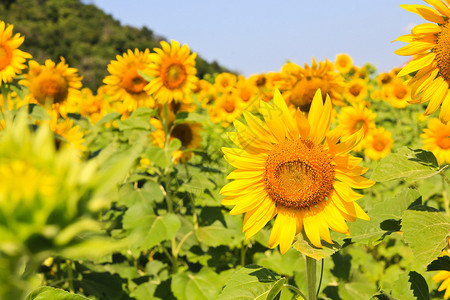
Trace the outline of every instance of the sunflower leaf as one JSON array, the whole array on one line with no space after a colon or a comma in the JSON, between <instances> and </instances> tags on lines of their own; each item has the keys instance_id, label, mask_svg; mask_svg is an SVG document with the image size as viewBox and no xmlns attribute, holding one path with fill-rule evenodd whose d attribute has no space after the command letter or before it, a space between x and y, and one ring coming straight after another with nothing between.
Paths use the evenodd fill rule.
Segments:
<instances>
[{"instance_id":1,"label":"sunflower leaf","mask_svg":"<svg viewBox=\"0 0 450 300\"><path fill-rule=\"evenodd\" d=\"M420 211L414 210L408 210L403 214L402 225L402 229L405 240L413 250L415 258L418 263L422 264L424 268L439 256L446 245L450 230L450 220L441 212ZM423 242L425 238L427 242Z\"/></svg>"},{"instance_id":2,"label":"sunflower leaf","mask_svg":"<svg viewBox=\"0 0 450 300\"><path fill-rule=\"evenodd\" d=\"M391 153L381 160L374 169L371 179L378 182L383 182L396 179L404 178L413 179L413 180L427 178L435 175L440 172L436 159L431 152L419 149L414 150L409 148L404 147L399 149L398 153Z\"/></svg>"},{"instance_id":3,"label":"sunflower leaf","mask_svg":"<svg viewBox=\"0 0 450 300\"><path fill-rule=\"evenodd\" d=\"M84 296L70 293L64 290L47 286L45 286L37 289L33 291L27 296L26 300L39 300L52 299L73 300L86 300L90 299L85 297Z\"/></svg>"},{"instance_id":4,"label":"sunflower leaf","mask_svg":"<svg viewBox=\"0 0 450 300\"><path fill-rule=\"evenodd\" d=\"M446 256L448 255L440 257L439 258L431 263L427 266L427 271L439 271L441 270L450 271L450 256Z\"/></svg>"},{"instance_id":5,"label":"sunflower leaf","mask_svg":"<svg viewBox=\"0 0 450 300\"><path fill-rule=\"evenodd\" d=\"M317 260L323 259L332 255L342 247L335 240L333 245L321 240L323 248L318 248L313 245L312 244L303 232L302 232L296 236L296 241L291 246L303 254Z\"/></svg>"},{"instance_id":6,"label":"sunflower leaf","mask_svg":"<svg viewBox=\"0 0 450 300\"><path fill-rule=\"evenodd\" d=\"M256 265L247 265L234 273L230 278L219 296L218 300L233 299L267 299L265 300L273 299L278 295L282 288L285 281L280 275L266 268Z\"/></svg>"},{"instance_id":7,"label":"sunflower leaf","mask_svg":"<svg viewBox=\"0 0 450 300\"><path fill-rule=\"evenodd\" d=\"M221 279L219 275L212 270L204 266L201 271L197 273L185 272L179 273L173 276L171 284L171 289L177 299L184 300L194 299L203 300L216 299L221 289L222 285Z\"/></svg>"}]
</instances>

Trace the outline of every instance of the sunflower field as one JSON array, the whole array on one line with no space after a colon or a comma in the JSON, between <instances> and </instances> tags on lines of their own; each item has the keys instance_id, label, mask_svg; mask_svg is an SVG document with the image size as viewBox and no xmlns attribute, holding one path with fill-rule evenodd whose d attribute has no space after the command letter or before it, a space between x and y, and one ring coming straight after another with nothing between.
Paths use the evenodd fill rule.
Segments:
<instances>
[{"instance_id":1,"label":"sunflower field","mask_svg":"<svg viewBox=\"0 0 450 300\"><path fill-rule=\"evenodd\" d=\"M430 5L400 5L406 10L419 15L426 21L397 39L399 46L396 54L405 56L406 65L379 74L373 65L356 66L348 54L337 54L334 61L313 59L302 66L289 61L277 71L247 76L224 72L197 77L196 53L176 41L163 41L154 49L130 49L104 67L109 72L96 92L82 85L82 74L62 57L57 61L47 60L42 65L20 47L26 37L0 19L0 299L137 299L223 300L232 299L450 299L450 138L450 0L423 0Z\"/></svg>"}]
</instances>

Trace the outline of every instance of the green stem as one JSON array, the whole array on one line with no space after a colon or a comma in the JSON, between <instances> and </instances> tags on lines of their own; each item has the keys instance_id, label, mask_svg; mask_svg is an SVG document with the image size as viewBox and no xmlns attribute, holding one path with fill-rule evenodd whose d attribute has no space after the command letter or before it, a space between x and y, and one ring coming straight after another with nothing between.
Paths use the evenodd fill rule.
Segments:
<instances>
[{"instance_id":1,"label":"green stem","mask_svg":"<svg viewBox=\"0 0 450 300\"><path fill-rule=\"evenodd\" d=\"M443 172L441 172L442 184L442 194L444 202L445 211L447 216L450 216L450 205L449 200L447 195L446 184L446 180L449 185L450 185L448 178L447 178Z\"/></svg>"},{"instance_id":2,"label":"green stem","mask_svg":"<svg viewBox=\"0 0 450 300\"><path fill-rule=\"evenodd\" d=\"M283 286L288 288L294 291L304 299L306 299L305 295L296 287L288 284L283 284Z\"/></svg>"},{"instance_id":3,"label":"green stem","mask_svg":"<svg viewBox=\"0 0 450 300\"><path fill-rule=\"evenodd\" d=\"M245 264L245 259L247 248L245 244L244 245L244 241L242 241L241 243L240 256L241 260L241 264L244 268Z\"/></svg>"},{"instance_id":4,"label":"green stem","mask_svg":"<svg viewBox=\"0 0 450 300\"><path fill-rule=\"evenodd\" d=\"M66 260L66 261L68 276L69 291L73 293L74 293L73 276L72 264L70 260Z\"/></svg>"},{"instance_id":5,"label":"green stem","mask_svg":"<svg viewBox=\"0 0 450 300\"><path fill-rule=\"evenodd\" d=\"M8 84L2 84L0 90L3 96L3 117L5 121L5 127L10 127L10 126L12 123L12 118L10 110L9 112L8 101L8 96L10 89L10 85Z\"/></svg>"},{"instance_id":6,"label":"green stem","mask_svg":"<svg viewBox=\"0 0 450 300\"><path fill-rule=\"evenodd\" d=\"M306 266L307 278L308 300L316 300L316 261L315 259L308 256L306 256Z\"/></svg>"}]
</instances>

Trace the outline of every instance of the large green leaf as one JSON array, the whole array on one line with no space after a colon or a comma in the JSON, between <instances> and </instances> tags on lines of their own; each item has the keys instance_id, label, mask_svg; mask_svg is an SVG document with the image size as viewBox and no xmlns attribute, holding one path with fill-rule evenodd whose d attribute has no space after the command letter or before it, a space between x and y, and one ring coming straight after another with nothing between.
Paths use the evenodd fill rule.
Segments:
<instances>
[{"instance_id":1,"label":"large green leaf","mask_svg":"<svg viewBox=\"0 0 450 300\"><path fill-rule=\"evenodd\" d=\"M238 245L244 238L242 231L242 221L240 217L235 216L231 216L227 214L224 217L225 222L218 220L214 221L211 225L207 226L199 227L196 231L196 235L199 242L205 244L209 246L216 247L222 245L226 245L232 247Z\"/></svg>"},{"instance_id":2,"label":"large green leaf","mask_svg":"<svg viewBox=\"0 0 450 300\"><path fill-rule=\"evenodd\" d=\"M46 300L50 299L67 300L88 300L90 299L80 295L70 293L64 290L46 286L37 289L32 292L27 296L26 300Z\"/></svg>"},{"instance_id":3,"label":"large green leaf","mask_svg":"<svg viewBox=\"0 0 450 300\"><path fill-rule=\"evenodd\" d=\"M376 243L382 239L384 235L391 233L391 232L400 230L400 221L405 210L413 204L420 204L421 196L417 190L411 189L405 189L397 194L396 197L386 199L382 202L375 205L373 209L367 212L371 219L369 221L359 220L348 224L351 235L350 236L353 242L356 242L372 244Z\"/></svg>"},{"instance_id":4,"label":"large green leaf","mask_svg":"<svg viewBox=\"0 0 450 300\"><path fill-rule=\"evenodd\" d=\"M255 299L267 300L274 299L275 297L281 290L285 281L285 278L281 278L277 273L263 267L256 265L247 265L234 273L228 281L219 296L218 300L228 300L237 299L241 300L250 299L254 300Z\"/></svg>"},{"instance_id":5,"label":"large green leaf","mask_svg":"<svg viewBox=\"0 0 450 300\"><path fill-rule=\"evenodd\" d=\"M123 219L123 224L124 228L130 231L129 237L131 246L133 248L142 250L151 248L161 242L172 239L176 234L181 225L179 218L175 214L170 214L159 216L154 215L153 209L149 203L139 203L127 210Z\"/></svg>"},{"instance_id":6,"label":"large green leaf","mask_svg":"<svg viewBox=\"0 0 450 300\"><path fill-rule=\"evenodd\" d=\"M222 287L219 275L212 270L204 266L199 273L195 273L187 272L179 273L173 276L171 285L171 289L177 299L182 300L191 300L189 299L204 300L216 299Z\"/></svg>"},{"instance_id":7,"label":"large green leaf","mask_svg":"<svg viewBox=\"0 0 450 300\"><path fill-rule=\"evenodd\" d=\"M409 210L404 213L402 224L402 229L405 240L414 251L414 255L416 259L424 268L441 254L442 251L447 244L448 237L450 236L450 222L444 213L439 212L421 211Z\"/></svg>"},{"instance_id":8,"label":"large green leaf","mask_svg":"<svg viewBox=\"0 0 450 300\"><path fill-rule=\"evenodd\" d=\"M324 241L321 241L323 248L318 248L313 245L306 236L303 231L295 237L295 241L292 246L292 247L300 252L305 255L318 260L328 257L332 255L341 248L340 244L336 242L334 244L330 244Z\"/></svg>"},{"instance_id":9,"label":"large green leaf","mask_svg":"<svg viewBox=\"0 0 450 300\"><path fill-rule=\"evenodd\" d=\"M436 160L431 152L419 149L415 150L407 148L402 148L396 153L391 153L381 160L377 165L372 173L371 180L379 182L389 181L390 180L403 178L414 179L421 179L433 176L439 173L439 169Z\"/></svg>"}]
</instances>

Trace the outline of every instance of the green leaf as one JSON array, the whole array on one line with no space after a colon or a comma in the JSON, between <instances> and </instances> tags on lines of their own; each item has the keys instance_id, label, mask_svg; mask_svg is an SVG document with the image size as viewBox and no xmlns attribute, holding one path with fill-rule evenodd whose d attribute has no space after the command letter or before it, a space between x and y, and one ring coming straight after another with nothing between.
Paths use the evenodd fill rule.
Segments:
<instances>
[{"instance_id":1,"label":"green leaf","mask_svg":"<svg viewBox=\"0 0 450 300\"><path fill-rule=\"evenodd\" d=\"M227 215L224 216L225 220L225 224L220 220L214 221L211 225L207 226L200 227L196 230L196 234L198 241L205 244L209 246L216 247L222 245L226 245L230 247L236 246L244 239L244 235L242 233L242 222L241 218L234 216Z\"/></svg>"},{"instance_id":2,"label":"green leaf","mask_svg":"<svg viewBox=\"0 0 450 300\"><path fill-rule=\"evenodd\" d=\"M199 273L195 273L187 272L179 273L173 276L171 285L171 289L177 299L182 300L191 300L189 299L204 300L217 299L222 286L219 275L209 268L203 267Z\"/></svg>"},{"instance_id":3,"label":"green leaf","mask_svg":"<svg viewBox=\"0 0 450 300\"><path fill-rule=\"evenodd\" d=\"M30 116L36 120L50 120L51 118L49 114L47 112L42 106L35 104L30 104L23 106L19 109L19 114L21 110L27 110L27 111L29 115Z\"/></svg>"},{"instance_id":4,"label":"green leaf","mask_svg":"<svg viewBox=\"0 0 450 300\"><path fill-rule=\"evenodd\" d=\"M439 256L446 245L449 236L450 228L450 222L444 213L438 212L421 211L407 210L404 214L402 222L402 229L405 240L413 250L416 261L421 264L424 268Z\"/></svg>"},{"instance_id":5,"label":"green leaf","mask_svg":"<svg viewBox=\"0 0 450 300\"><path fill-rule=\"evenodd\" d=\"M50 299L67 300L89 300L89 298L83 297L85 296L70 293L64 290L46 286L37 289L33 291L27 296L26 300L46 300Z\"/></svg>"},{"instance_id":6,"label":"green leaf","mask_svg":"<svg viewBox=\"0 0 450 300\"><path fill-rule=\"evenodd\" d=\"M296 241L291 246L303 254L312 258L319 260L328 257L332 255L341 248L340 244L334 241L334 244L330 244L324 241L321 241L323 248L318 248L313 245L306 236L303 231L296 236Z\"/></svg>"},{"instance_id":7,"label":"green leaf","mask_svg":"<svg viewBox=\"0 0 450 300\"><path fill-rule=\"evenodd\" d=\"M88 294L99 298L100 299L120 299L124 292L122 289L122 284L124 280L120 276L116 274L111 274L108 272L84 272L82 276L82 280L79 281L80 287Z\"/></svg>"},{"instance_id":8,"label":"green leaf","mask_svg":"<svg viewBox=\"0 0 450 300\"><path fill-rule=\"evenodd\" d=\"M219 296L218 300L227 300L238 299L242 300L249 299L267 299L265 300L273 299L280 291L285 281L285 278L281 278L277 273L263 267L256 265L247 265L234 273L228 281Z\"/></svg>"},{"instance_id":9,"label":"green leaf","mask_svg":"<svg viewBox=\"0 0 450 300\"><path fill-rule=\"evenodd\" d=\"M445 256L440 257L436 260L430 263L431 264L427 266L427 271L439 271L441 270L450 271L450 256L445 255Z\"/></svg>"},{"instance_id":10,"label":"green leaf","mask_svg":"<svg viewBox=\"0 0 450 300\"><path fill-rule=\"evenodd\" d=\"M430 299L428 286L427 283L423 277L418 273L414 271L412 271L408 273L410 277L409 282L411 282L411 288L413 291L414 297L415 295L418 300L428 300Z\"/></svg>"},{"instance_id":11,"label":"green leaf","mask_svg":"<svg viewBox=\"0 0 450 300\"><path fill-rule=\"evenodd\" d=\"M131 246L135 249L141 249L139 250L149 249L161 242L172 239L176 234L181 225L181 223L177 216L173 214L169 214L162 216L158 216L154 215L153 209L149 203L139 203L127 210L123 219L123 225L124 229L130 230L129 238Z\"/></svg>"},{"instance_id":12,"label":"green leaf","mask_svg":"<svg viewBox=\"0 0 450 300\"><path fill-rule=\"evenodd\" d=\"M95 127L99 128L100 127L107 123L111 122L120 118L121 115L117 112L114 112L110 113L101 118L95 125Z\"/></svg>"},{"instance_id":13,"label":"green leaf","mask_svg":"<svg viewBox=\"0 0 450 300\"><path fill-rule=\"evenodd\" d=\"M117 120L118 128L120 131L136 129L143 130L149 130L151 127L149 119L147 120L143 118L134 118L136 119Z\"/></svg>"},{"instance_id":14,"label":"green leaf","mask_svg":"<svg viewBox=\"0 0 450 300\"><path fill-rule=\"evenodd\" d=\"M403 178L414 179L421 179L433 176L439 173L436 160L431 152L420 150L414 150L407 148L401 148L398 153L391 153L381 160L377 165L372 173L371 180L379 182L389 181L390 180Z\"/></svg>"},{"instance_id":15,"label":"green leaf","mask_svg":"<svg viewBox=\"0 0 450 300\"><path fill-rule=\"evenodd\" d=\"M156 110L153 109L148 107L142 106L133 111L129 118L138 118L147 117L151 117L156 115Z\"/></svg>"},{"instance_id":16,"label":"green leaf","mask_svg":"<svg viewBox=\"0 0 450 300\"><path fill-rule=\"evenodd\" d=\"M399 193L393 198L389 198L380 203L377 203L368 213L371 219L369 221L359 220L348 224L351 235L351 240L354 242L373 244L380 240L387 234L400 230L400 221L402 218L404 212L412 205L421 203L421 195L417 190L411 189L405 189Z\"/></svg>"}]
</instances>

